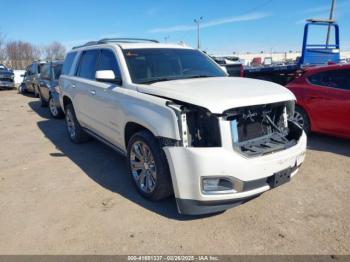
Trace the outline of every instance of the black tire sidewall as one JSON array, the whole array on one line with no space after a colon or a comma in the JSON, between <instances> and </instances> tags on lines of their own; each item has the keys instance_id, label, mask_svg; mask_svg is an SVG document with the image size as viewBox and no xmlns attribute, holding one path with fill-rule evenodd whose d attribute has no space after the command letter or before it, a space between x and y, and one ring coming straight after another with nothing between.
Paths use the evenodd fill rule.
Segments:
<instances>
[{"instance_id":1,"label":"black tire sidewall","mask_svg":"<svg viewBox=\"0 0 350 262\"><path fill-rule=\"evenodd\" d=\"M310 125L310 121L308 116L307 114L301 107L297 106L295 109L303 118L304 124L303 128L306 134L309 134L311 129Z\"/></svg>"},{"instance_id":2,"label":"black tire sidewall","mask_svg":"<svg viewBox=\"0 0 350 262\"><path fill-rule=\"evenodd\" d=\"M63 114L63 111L59 108L56 106L57 111L57 115L54 115L51 110L51 107L49 107L49 109L50 113L53 118L62 118ZM49 99L48 105L49 105L51 100L53 100L52 96L50 96Z\"/></svg>"},{"instance_id":3,"label":"black tire sidewall","mask_svg":"<svg viewBox=\"0 0 350 262\"><path fill-rule=\"evenodd\" d=\"M161 148L158 141L150 132L146 131L142 131L133 135L129 141L127 149L127 160L128 170L131 177L138 192L143 196L149 199L154 200L160 200L169 197L172 193L172 186L170 173L167 160L165 154ZM141 141L147 145L150 149L154 159L156 167L156 185L154 191L150 193L145 192L140 189L133 177L131 167L130 160L130 156L132 145L137 141Z\"/></svg>"},{"instance_id":4,"label":"black tire sidewall","mask_svg":"<svg viewBox=\"0 0 350 262\"><path fill-rule=\"evenodd\" d=\"M66 107L66 114L67 116L68 112L71 112L73 122L74 122L75 131L75 135L76 136L72 137L69 132L68 127L67 119L65 119L66 125L67 133L69 137L72 142L78 144L83 143L89 140L89 137L85 132L79 123L76 117L74 108L72 104L68 104Z\"/></svg>"}]
</instances>

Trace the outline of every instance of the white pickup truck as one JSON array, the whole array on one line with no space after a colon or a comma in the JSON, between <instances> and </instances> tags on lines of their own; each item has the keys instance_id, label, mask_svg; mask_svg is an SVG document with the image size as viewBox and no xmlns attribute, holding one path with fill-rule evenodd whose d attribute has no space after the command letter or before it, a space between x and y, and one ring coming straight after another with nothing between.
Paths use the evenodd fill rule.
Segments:
<instances>
[{"instance_id":1,"label":"white pickup truck","mask_svg":"<svg viewBox=\"0 0 350 262\"><path fill-rule=\"evenodd\" d=\"M62 74L59 80L60 96L60 103L65 112L68 135L74 143L81 143L86 141L92 136L110 146L127 157L128 168L138 190L144 196L152 200L157 200L175 195L178 211L183 214L197 215L222 211L245 202L268 190L288 182L297 172L304 159L307 139L302 129L291 120L293 115L295 98L293 94L285 88L270 82L241 78L228 77L224 71L210 58L201 51L175 44L161 44L151 39L105 39L73 48L66 56Z\"/></svg>"}]
</instances>

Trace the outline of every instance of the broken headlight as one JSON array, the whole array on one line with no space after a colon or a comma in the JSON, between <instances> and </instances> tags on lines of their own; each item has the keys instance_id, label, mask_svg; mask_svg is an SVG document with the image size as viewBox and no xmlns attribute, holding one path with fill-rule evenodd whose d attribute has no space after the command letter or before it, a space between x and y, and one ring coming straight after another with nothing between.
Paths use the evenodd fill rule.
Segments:
<instances>
[{"instance_id":1,"label":"broken headlight","mask_svg":"<svg viewBox=\"0 0 350 262\"><path fill-rule=\"evenodd\" d=\"M181 105L174 103L169 102L167 105L175 111L178 120L179 130L182 140L183 146L188 147L188 146L195 147L221 147L221 141L219 125L219 121L218 117L212 114L207 110L203 108L191 105Z\"/></svg>"}]
</instances>

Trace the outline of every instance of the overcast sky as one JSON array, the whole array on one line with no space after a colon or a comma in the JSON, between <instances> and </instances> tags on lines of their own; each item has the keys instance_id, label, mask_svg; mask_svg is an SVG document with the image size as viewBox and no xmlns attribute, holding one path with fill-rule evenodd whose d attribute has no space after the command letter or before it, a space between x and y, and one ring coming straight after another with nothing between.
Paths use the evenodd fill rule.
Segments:
<instances>
[{"instance_id":1,"label":"overcast sky","mask_svg":"<svg viewBox=\"0 0 350 262\"><path fill-rule=\"evenodd\" d=\"M247 1L231 0L142 0L125 1L111 0L61 0L57 1L35 0L0 0L1 11L0 26L0 31L5 34L8 40L25 40L40 45L56 40L60 41L68 48L81 43L106 37L140 37L153 38L162 41L167 37L169 42L177 42L182 41L192 46L196 46L196 27L193 19L203 16L203 21L201 25L201 40L203 49L211 53L251 52L260 51L277 51L300 50L301 46L304 21L307 18L328 18L331 0L251 0ZM341 28L341 42L343 50L350 50L350 0L337 0L336 16ZM325 39L325 33L321 32L318 37Z\"/></svg>"}]
</instances>

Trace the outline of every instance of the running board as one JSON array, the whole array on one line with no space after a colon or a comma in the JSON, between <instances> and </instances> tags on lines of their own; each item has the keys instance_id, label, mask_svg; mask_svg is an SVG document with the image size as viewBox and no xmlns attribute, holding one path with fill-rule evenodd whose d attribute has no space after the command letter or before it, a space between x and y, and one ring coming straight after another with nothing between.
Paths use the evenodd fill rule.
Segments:
<instances>
[{"instance_id":1,"label":"running board","mask_svg":"<svg viewBox=\"0 0 350 262\"><path fill-rule=\"evenodd\" d=\"M127 153L123 150L115 145L111 143L97 134L90 130L86 128L83 128L84 131L99 141L103 143L114 150L115 151L120 154L126 157L127 155Z\"/></svg>"}]
</instances>

